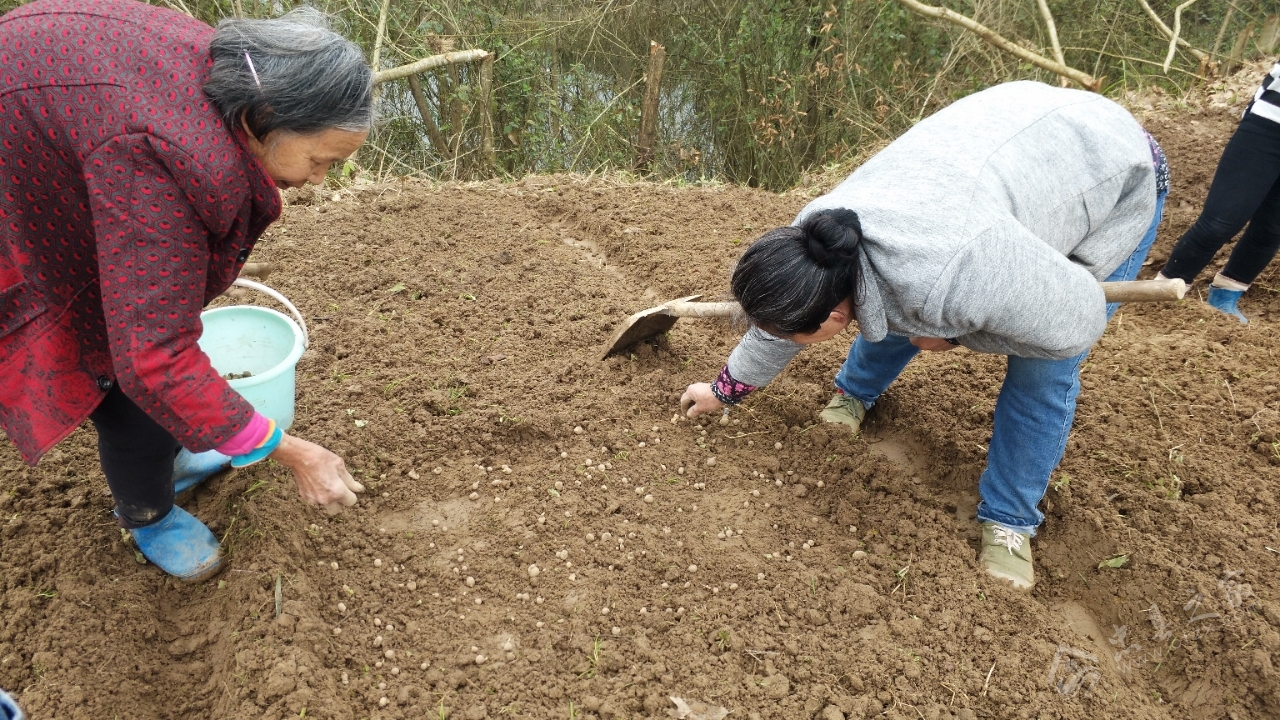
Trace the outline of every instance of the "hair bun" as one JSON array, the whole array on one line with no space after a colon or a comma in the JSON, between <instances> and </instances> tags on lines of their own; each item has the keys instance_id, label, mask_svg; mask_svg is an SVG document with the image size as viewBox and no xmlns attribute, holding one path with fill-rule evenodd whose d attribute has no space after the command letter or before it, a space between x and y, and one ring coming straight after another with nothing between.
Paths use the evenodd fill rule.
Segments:
<instances>
[{"instance_id":1,"label":"hair bun","mask_svg":"<svg viewBox=\"0 0 1280 720\"><path fill-rule=\"evenodd\" d=\"M858 247L862 239L862 231L857 213L851 210L842 208L825 210L811 214L800 224L801 240L809 257L819 266L830 267L841 264L855 262L858 257Z\"/></svg>"}]
</instances>

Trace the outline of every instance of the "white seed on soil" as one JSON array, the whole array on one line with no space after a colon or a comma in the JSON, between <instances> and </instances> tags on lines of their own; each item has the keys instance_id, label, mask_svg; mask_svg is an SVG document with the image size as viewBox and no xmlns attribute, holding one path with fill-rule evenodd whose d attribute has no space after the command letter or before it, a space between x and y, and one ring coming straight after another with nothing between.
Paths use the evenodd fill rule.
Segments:
<instances>
[{"instance_id":1,"label":"white seed on soil","mask_svg":"<svg viewBox=\"0 0 1280 720\"><path fill-rule=\"evenodd\" d=\"M375 617L373 622L375 626L380 627L381 627L383 623L382 622L380 618Z\"/></svg>"},{"instance_id":2,"label":"white seed on soil","mask_svg":"<svg viewBox=\"0 0 1280 720\"><path fill-rule=\"evenodd\" d=\"M465 584L469 587L474 587L475 581L473 577L468 576L465 580Z\"/></svg>"},{"instance_id":3,"label":"white seed on soil","mask_svg":"<svg viewBox=\"0 0 1280 720\"><path fill-rule=\"evenodd\" d=\"M781 479L777 479L776 481L775 479L775 486L780 487L784 484L783 483Z\"/></svg>"},{"instance_id":4,"label":"white seed on soil","mask_svg":"<svg viewBox=\"0 0 1280 720\"><path fill-rule=\"evenodd\" d=\"M689 565L688 568L688 572L692 573L697 571L697 569L698 569L696 565Z\"/></svg>"},{"instance_id":5,"label":"white seed on soil","mask_svg":"<svg viewBox=\"0 0 1280 720\"><path fill-rule=\"evenodd\" d=\"M514 471L509 466L505 465L503 465L501 469L504 474L510 474Z\"/></svg>"},{"instance_id":6,"label":"white seed on soil","mask_svg":"<svg viewBox=\"0 0 1280 720\"><path fill-rule=\"evenodd\" d=\"M393 660L395 657L395 652L393 649L389 649L384 652L384 657L389 660Z\"/></svg>"},{"instance_id":7,"label":"white seed on soil","mask_svg":"<svg viewBox=\"0 0 1280 720\"><path fill-rule=\"evenodd\" d=\"M490 482L491 487L497 487L502 485L503 481L500 479L495 479Z\"/></svg>"},{"instance_id":8,"label":"white seed on soil","mask_svg":"<svg viewBox=\"0 0 1280 720\"><path fill-rule=\"evenodd\" d=\"M433 527L437 527L440 525L440 521L437 519L433 519L432 521L432 525Z\"/></svg>"},{"instance_id":9,"label":"white seed on soil","mask_svg":"<svg viewBox=\"0 0 1280 720\"><path fill-rule=\"evenodd\" d=\"M724 532L718 532L716 537L718 538L716 539L724 540L726 536Z\"/></svg>"},{"instance_id":10,"label":"white seed on soil","mask_svg":"<svg viewBox=\"0 0 1280 720\"><path fill-rule=\"evenodd\" d=\"M341 635L342 631L340 627L335 627L332 632L336 636Z\"/></svg>"},{"instance_id":11,"label":"white seed on soil","mask_svg":"<svg viewBox=\"0 0 1280 720\"><path fill-rule=\"evenodd\" d=\"M561 459L567 459L568 457L568 453L564 451L563 450L560 454Z\"/></svg>"},{"instance_id":12,"label":"white seed on soil","mask_svg":"<svg viewBox=\"0 0 1280 720\"><path fill-rule=\"evenodd\" d=\"M339 569L339 564L335 561L334 561L330 563L330 568L335 571Z\"/></svg>"},{"instance_id":13,"label":"white seed on soil","mask_svg":"<svg viewBox=\"0 0 1280 720\"><path fill-rule=\"evenodd\" d=\"M654 499L653 495L649 494L644 497L644 502L649 503L653 503Z\"/></svg>"},{"instance_id":14,"label":"white seed on soil","mask_svg":"<svg viewBox=\"0 0 1280 720\"><path fill-rule=\"evenodd\" d=\"M393 631L394 629L394 625L390 623L387 623L385 627L389 631Z\"/></svg>"},{"instance_id":15,"label":"white seed on soil","mask_svg":"<svg viewBox=\"0 0 1280 720\"><path fill-rule=\"evenodd\" d=\"M554 486L557 490L562 489L563 489L563 482L561 481L555 481Z\"/></svg>"},{"instance_id":16,"label":"white seed on soil","mask_svg":"<svg viewBox=\"0 0 1280 720\"><path fill-rule=\"evenodd\" d=\"M729 416L726 414L721 416L719 423L721 425L727 425L730 421Z\"/></svg>"},{"instance_id":17,"label":"white seed on soil","mask_svg":"<svg viewBox=\"0 0 1280 720\"><path fill-rule=\"evenodd\" d=\"M730 583L728 587L729 591L734 591L738 589L738 585L735 583Z\"/></svg>"},{"instance_id":18,"label":"white seed on soil","mask_svg":"<svg viewBox=\"0 0 1280 720\"><path fill-rule=\"evenodd\" d=\"M762 572L757 574L757 580L761 580L761 581L765 579L765 574Z\"/></svg>"},{"instance_id":19,"label":"white seed on soil","mask_svg":"<svg viewBox=\"0 0 1280 720\"><path fill-rule=\"evenodd\" d=\"M417 587L416 581L409 581L406 585L407 589L411 591L416 591Z\"/></svg>"},{"instance_id":20,"label":"white seed on soil","mask_svg":"<svg viewBox=\"0 0 1280 720\"><path fill-rule=\"evenodd\" d=\"M606 615L609 613L609 609L607 606L602 608L601 613L602 615Z\"/></svg>"},{"instance_id":21,"label":"white seed on soil","mask_svg":"<svg viewBox=\"0 0 1280 720\"><path fill-rule=\"evenodd\" d=\"M400 671L398 667L392 667L391 672L392 676L397 675L401 672Z\"/></svg>"},{"instance_id":22,"label":"white seed on soil","mask_svg":"<svg viewBox=\"0 0 1280 720\"><path fill-rule=\"evenodd\" d=\"M753 497L759 497L760 494L758 490L752 490L751 494L752 494Z\"/></svg>"},{"instance_id":23,"label":"white seed on soil","mask_svg":"<svg viewBox=\"0 0 1280 720\"><path fill-rule=\"evenodd\" d=\"M372 564L376 567L381 567L382 563L381 559L375 559Z\"/></svg>"},{"instance_id":24,"label":"white seed on soil","mask_svg":"<svg viewBox=\"0 0 1280 720\"><path fill-rule=\"evenodd\" d=\"M575 581L576 579L576 575L575 573L571 573L567 578L571 581Z\"/></svg>"},{"instance_id":25,"label":"white seed on soil","mask_svg":"<svg viewBox=\"0 0 1280 720\"><path fill-rule=\"evenodd\" d=\"M388 684L384 681L379 683L378 688L380 690L385 690Z\"/></svg>"},{"instance_id":26,"label":"white seed on soil","mask_svg":"<svg viewBox=\"0 0 1280 720\"><path fill-rule=\"evenodd\" d=\"M383 663L384 664L382 660L379 660L375 662L375 668L379 668L383 667Z\"/></svg>"},{"instance_id":27,"label":"white seed on soil","mask_svg":"<svg viewBox=\"0 0 1280 720\"><path fill-rule=\"evenodd\" d=\"M539 516L537 522L538 525L544 525L545 523L545 516Z\"/></svg>"},{"instance_id":28,"label":"white seed on soil","mask_svg":"<svg viewBox=\"0 0 1280 720\"><path fill-rule=\"evenodd\" d=\"M586 536L587 542L591 542L595 541L596 537L595 537L594 533L588 533Z\"/></svg>"},{"instance_id":29,"label":"white seed on soil","mask_svg":"<svg viewBox=\"0 0 1280 720\"><path fill-rule=\"evenodd\" d=\"M678 467L677 472L677 474L682 475L683 475L685 471L685 467Z\"/></svg>"},{"instance_id":30,"label":"white seed on soil","mask_svg":"<svg viewBox=\"0 0 1280 720\"><path fill-rule=\"evenodd\" d=\"M540 621L538 621L535 626L538 628L542 628L544 627L544 623Z\"/></svg>"},{"instance_id":31,"label":"white seed on soil","mask_svg":"<svg viewBox=\"0 0 1280 720\"><path fill-rule=\"evenodd\" d=\"M349 678L348 673L344 671L341 675L341 680L342 684L347 685L349 682Z\"/></svg>"},{"instance_id":32,"label":"white seed on soil","mask_svg":"<svg viewBox=\"0 0 1280 720\"><path fill-rule=\"evenodd\" d=\"M474 599L474 604L477 605L481 605L482 603L482 599L478 597Z\"/></svg>"},{"instance_id":33,"label":"white seed on soil","mask_svg":"<svg viewBox=\"0 0 1280 720\"><path fill-rule=\"evenodd\" d=\"M775 450L781 450L783 446L784 445L780 442L775 442L774 447Z\"/></svg>"},{"instance_id":34,"label":"white seed on soil","mask_svg":"<svg viewBox=\"0 0 1280 720\"><path fill-rule=\"evenodd\" d=\"M860 560L866 557L866 552L861 550L857 550L852 554L852 558L856 560Z\"/></svg>"},{"instance_id":35,"label":"white seed on soil","mask_svg":"<svg viewBox=\"0 0 1280 720\"><path fill-rule=\"evenodd\" d=\"M534 565L529 565L528 573L531 578L536 578L541 572L535 563Z\"/></svg>"},{"instance_id":36,"label":"white seed on soil","mask_svg":"<svg viewBox=\"0 0 1280 720\"><path fill-rule=\"evenodd\" d=\"M514 649L514 643L509 639L503 642L502 647L503 652L512 652Z\"/></svg>"},{"instance_id":37,"label":"white seed on soil","mask_svg":"<svg viewBox=\"0 0 1280 720\"><path fill-rule=\"evenodd\" d=\"M612 627L612 635L616 636L620 636L622 632L621 628L616 626Z\"/></svg>"},{"instance_id":38,"label":"white seed on soil","mask_svg":"<svg viewBox=\"0 0 1280 720\"><path fill-rule=\"evenodd\" d=\"M420 475L414 470L410 470L407 474L411 479L416 480L420 479Z\"/></svg>"},{"instance_id":39,"label":"white seed on soil","mask_svg":"<svg viewBox=\"0 0 1280 720\"><path fill-rule=\"evenodd\" d=\"M555 552L556 557L562 560L567 560L569 554L566 548Z\"/></svg>"},{"instance_id":40,"label":"white seed on soil","mask_svg":"<svg viewBox=\"0 0 1280 720\"><path fill-rule=\"evenodd\" d=\"M580 426L576 426L573 430L574 434L580 435L584 432L582 427Z\"/></svg>"},{"instance_id":41,"label":"white seed on soil","mask_svg":"<svg viewBox=\"0 0 1280 720\"><path fill-rule=\"evenodd\" d=\"M439 475L443 473L443 468L438 466L432 469L433 474Z\"/></svg>"},{"instance_id":42,"label":"white seed on soil","mask_svg":"<svg viewBox=\"0 0 1280 720\"><path fill-rule=\"evenodd\" d=\"M341 612L345 613L347 609L345 603L339 602L337 606L338 611Z\"/></svg>"},{"instance_id":43,"label":"white seed on soil","mask_svg":"<svg viewBox=\"0 0 1280 720\"><path fill-rule=\"evenodd\" d=\"M388 698L384 696L379 699L378 703L379 707L386 707L389 702Z\"/></svg>"},{"instance_id":44,"label":"white seed on soil","mask_svg":"<svg viewBox=\"0 0 1280 720\"><path fill-rule=\"evenodd\" d=\"M429 666L429 662L424 662L419 665L420 670L427 670Z\"/></svg>"},{"instance_id":45,"label":"white seed on soil","mask_svg":"<svg viewBox=\"0 0 1280 720\"><path fill-rule=\"evenodd\" d=\"M642 448L646 447L646 443L642 441L638 443L638 447L641 448Z\"/></svg>"},{"instance_id":46,"label":"white seed on soil","mask_svg":"<svg viewBox=\"0 0 1280 720\"><path fill-rule=\"evenodd\" d=\"M644 486L636 486L635 488L635 492L638 496L643 494L645 489Z\"/></svg>"},{"instance_id":47,"label":"white seed on soil","mask_svg":"<svg viewBox=\"0 0 1280 720\"><path fill-rule=\"evenodd\" d=\"M708 466L715 466L717 461L715 457L710 457L704 462Z\"/></svg>"},{"instance_id":48,"label":"white seed on soil","mask_svg":"<svg viewBox=\"0 0 1280 720\"><path fill-rule=\"evenodd\" d=\"M383 636L379 635L374 638L373 645L375 647L381 647L384 641Z\"/></svg>"},{"instance_id":49,"label":"white seed on soil","mask_svg":"<svg viewBox=\"0 0 1280 720\"><path fill-rule=\"evenodd\" d=\"M606 542L611 540L613 536L608 532L604 532L600 537L601 540Z\"/></svg>"},{"instance_id":50,"label":"white seed on soil","mask_svg":"<svg viewBox=\"0 0 1280 720\"><path fill-rule=\"evenodd\" d=\"M469 499L474 501L478 499L479 495L477 492L473 492L469 494Z\"/></svg>"}]
</instances>

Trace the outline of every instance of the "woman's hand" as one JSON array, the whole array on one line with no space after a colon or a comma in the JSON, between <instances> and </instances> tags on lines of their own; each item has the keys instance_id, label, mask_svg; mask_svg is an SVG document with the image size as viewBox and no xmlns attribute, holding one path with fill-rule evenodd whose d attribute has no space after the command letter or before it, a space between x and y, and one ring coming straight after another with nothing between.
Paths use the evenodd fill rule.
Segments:
<instances>
[{"instance_id":1,"label":"woman's hand","mask_svg":"<svg viewBox=\"0 0 1280 720\"><path fill-rule=\"evenodd\" d=\"M926 351L943 352L953 350L960 346L945 339L921 337L911 337L910 342L919 349Z\"/></svg>"},{"instance_id":2,"label":"woman's hand","mask_svg":"<svg viewBox=\"0 0 1280 720\"><path fill-rule=\"evenodd\" d=\"M300 496L309 504L322 505L330 515L340 513L343 508L355 505L357 501L355 493L364 491L364 486L356 481L347 470L341 457L318 445L286 433L277 449L268 456L292 470Z\"/></svg>"},{"instance_id":3,"label":"woman's hand","mask_svg":"<svg viewBox=\"0 0 1280 720\"><path fill-rule=\"evenodd\" d=\"M719 411L724 407L724 403L717 398L712 391L709 383L696 383L689 386L681 398L681 410L684 415L691 419L703 414Z\"/></svg>"}]
</instances>

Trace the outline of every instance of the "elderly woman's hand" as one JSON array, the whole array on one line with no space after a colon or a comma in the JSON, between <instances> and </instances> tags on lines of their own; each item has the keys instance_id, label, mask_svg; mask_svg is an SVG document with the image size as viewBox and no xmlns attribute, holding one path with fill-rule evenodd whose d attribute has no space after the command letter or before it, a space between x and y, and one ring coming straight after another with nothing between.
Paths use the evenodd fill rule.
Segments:
<instances>
[{"instance_id":1,"label":"elderly woman's hand","mask_svg":"<svg viewBox=\"0 0 1280 720\"><path fill-rule=\"evenodd\" d=\"M291 470L301 496L306 502L323 506L329 514L337 514L345 507L353 506L358 501L355 493L364 491L364 486L355 480L348 471L342 458L317 444L286 434L280 444L270 457Z\"/></svg>"}]
</instances>

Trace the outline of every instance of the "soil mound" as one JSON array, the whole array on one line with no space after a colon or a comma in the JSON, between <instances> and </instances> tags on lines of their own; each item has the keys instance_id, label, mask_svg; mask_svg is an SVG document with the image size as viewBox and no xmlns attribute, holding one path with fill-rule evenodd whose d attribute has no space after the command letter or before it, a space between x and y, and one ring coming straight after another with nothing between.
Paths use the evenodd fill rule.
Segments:
<instances>
[{"instance_id":1,"label":"soil mound","mask_svg":"<svg viewBox=\"0 0 1280 720\"><path fill-rule=\"evenodd\" d=\"M8 445L0 453L0 686L16 691L33 718L486 718L656 718L676 708L669 695L725 707L741 718L1172 718L1263 717L1280 715L1277 488L1280 471L1280 381L1275 372L1280 279L1273 265L1243 304L1256 323L1244 328L1190 299L1177 305L1123 307L1085 367L1076 427L1045 503L1049 519L1036 542L1039 586L1027 597L988 581L976 571L973 511L1004 360L962 351L919 358L876 408L869 431L855 439L815 422L849 339L806 350L783 377L722 420L672 421L682 387L715 375L737 336L728 324L683 319L668 336L602 363L598 351L622 317L671 297L725 292L729 266L745 242L792 217L803 201L740 188L688 188L539 176L511 184L411 184L362 189L291 206L254 257L281 266L270 280L307 315L314 343L299 365L298 433L340 452L369 489L356 510L334 519L300 505L286 471L268 464L214 478L183 503L222 536L232 555L230 570L203 586L181 586L142 564L114 526L91 430L82 429L29 470ZM1234 119L1220 107L1163 117L1154 107L1148 123L1169 154L1175 180L1154 263L1195 217Z\"/></svg>"}]
</instances>

